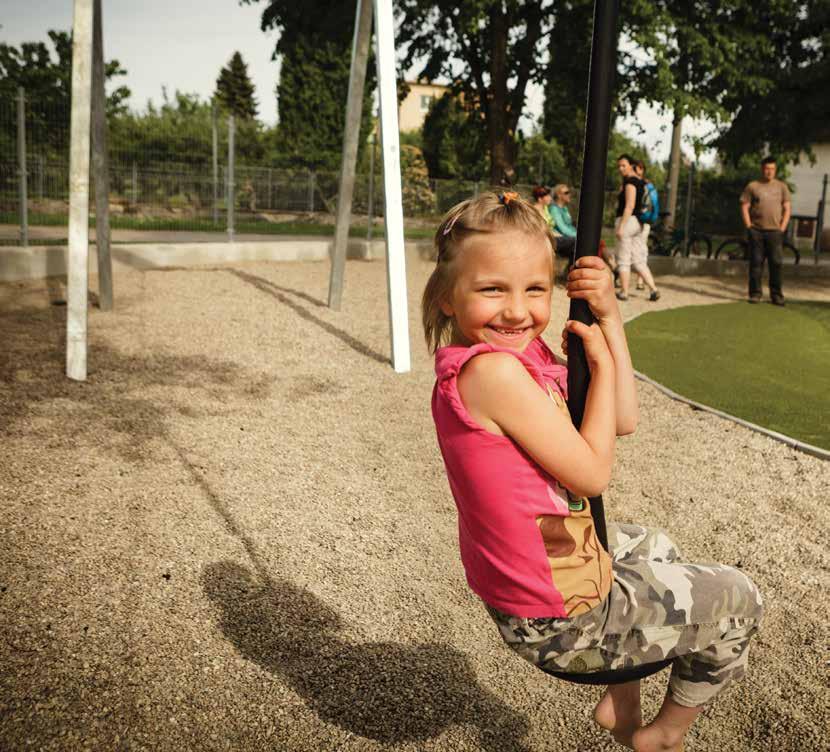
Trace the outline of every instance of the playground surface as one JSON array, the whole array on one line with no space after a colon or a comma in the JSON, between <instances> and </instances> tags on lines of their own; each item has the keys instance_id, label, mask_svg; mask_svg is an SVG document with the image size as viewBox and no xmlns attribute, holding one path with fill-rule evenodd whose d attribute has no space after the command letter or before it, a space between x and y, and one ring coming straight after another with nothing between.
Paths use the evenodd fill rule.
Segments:
<instances>
[{"instance_id":1,"label":"playground surface","mask_svg":"<svg viewBox=\"0 0 830 752\"><path fill-rule=\"evenodd\" d=\"M457 549L456 517L428 411L434 373L418 331L419 294L432 266L411 253L408 261L413 371L400 376L390 369L384 262L347 262L342 312L327 309L328 263L241 263L226 267L121 272L115 278L115 311L90 310L89 381L68 382L64 370L65 289L59 279L0 284L0 711L0 749L269 750L560 752L620 749L589 718L600 689L561 683L525 664L503 647L494 626L465 583ZM768 610L761 635L753 642L748 676L703 713L688 738L687 750L800 752L824 748L830 717L827 679L830 612L830 555L828 551L830 465L721 418L694 410L641 383L641 424L636 434L619 440L615 476L605 498L608 518L669 528L692 561L719 561L740 567L758 583ZM660 277L663 299L651 305L635 292L623 313L742 300L743 279ZM786 288L789 299L830 300L828 286L803 282ZM650 718L663 698L664 674L644 682L644 711ZM558 288L548 340L556 347L568 300Z\"/></svg>"}]
</instances>

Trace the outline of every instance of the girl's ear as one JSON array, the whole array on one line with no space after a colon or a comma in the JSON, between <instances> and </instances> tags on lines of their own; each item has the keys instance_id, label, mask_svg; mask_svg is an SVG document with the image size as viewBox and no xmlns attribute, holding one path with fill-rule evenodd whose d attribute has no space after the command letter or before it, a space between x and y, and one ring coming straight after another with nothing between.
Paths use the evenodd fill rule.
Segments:
<instances>
[{"instance_id":1,"label":"girl's ear","mask_svg":"<svg viewBox=\"0 0 830 752\"><path fill-rule=\"evenodd\" d=\"M452 306L449 301L445 301L440 304L440 308L442 312L446 317L452 318L454 314Z\"/></svg>"}]
</instances>

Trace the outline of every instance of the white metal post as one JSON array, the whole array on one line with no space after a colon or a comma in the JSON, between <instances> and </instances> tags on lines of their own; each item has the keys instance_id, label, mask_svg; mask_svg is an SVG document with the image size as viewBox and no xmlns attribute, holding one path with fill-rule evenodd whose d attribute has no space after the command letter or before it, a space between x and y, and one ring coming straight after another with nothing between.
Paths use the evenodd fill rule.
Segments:
<instances>
[{"instance_id":1,"label":"white metal post","mask_svg":"<svg viewBox=\"0 0 830 752\"><path fill-rule=\"evenodd\" d=\"M374 0L377 59L380 101L381 145L383 158L384 208L388 293L393 369L401 374L410 370L410 359L402 197L401 182L395 49L393 12L391 0Z\"/></svg>"},{"instance_id":2,"label":"white metal post","mask_svg":"<svg viewBox=\"0 0 830 752\"><path fill-rule=\"evenodd\" d=\"M93 12L92 0L74 0L73 27L73 49L70 145L70 164L69 187L70 197L68 239L67 328L67 377L76 380L86 380L87 372L88 243L90 136L92 75L92 34Z\"/></svg>"}]
</instances>

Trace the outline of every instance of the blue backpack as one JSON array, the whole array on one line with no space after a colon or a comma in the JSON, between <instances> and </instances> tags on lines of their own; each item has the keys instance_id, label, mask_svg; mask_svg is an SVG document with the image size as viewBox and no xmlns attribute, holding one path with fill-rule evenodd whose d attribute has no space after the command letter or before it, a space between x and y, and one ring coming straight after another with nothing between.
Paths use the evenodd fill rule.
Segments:
<instances>
[{"instance_id":1,"label":"blue backpack","mask_svg":"<svg viewBox=\"0 0 830 752\"><path fill-rule=\"evenodd\" d=\"M653 224L659 219L659 198L657 190L653 184L649 180L646 184L642 202L642 210L640 216L641 223Z\"/></svg>"}]
</instances>

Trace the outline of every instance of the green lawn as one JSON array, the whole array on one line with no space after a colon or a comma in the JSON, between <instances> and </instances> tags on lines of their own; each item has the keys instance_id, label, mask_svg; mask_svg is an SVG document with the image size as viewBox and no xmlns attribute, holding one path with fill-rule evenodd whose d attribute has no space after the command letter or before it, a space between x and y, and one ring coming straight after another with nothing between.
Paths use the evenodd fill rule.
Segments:
<instances>
[{"instance_id":1,"label":"green lawn","mask_svg":"<svg viewBox=\"0 0 830 752\"><path fill-rule=\"evenodd\" d=\"M207 218L141 218L113 214L110 218L111 228L116 229L159 231L207 232L226 233L227 229L224 221L216 223ZM257 234L333 236L335 231L334 225L300 221L275 222L257 221L241 218L235 222L235 234ZM39 226L68 226L68 219L66 215L43 214L33 214L28 217L30 227ZM405 238L415 240L431 240L434 234L434 228L405 227ZM366 238L367 227L364 223L350 226L349 236L361 238ZM17 224L19 218L16 214L0 212L0 224ZM384 238L384 228L381 222L373 228L373 237L378 240ZM95 218L90 216L89 227L95 227ZM50 244L37 241L38 245ZM59 240L58 243L65 243L65 240Z\"/></svg>"},{"instance_id":2,"label":"green lawn","mask_svg":"<svg viewBox=\"0 0 830 752\"><path fill-rule=\"evenodd\" d=\"M830 303L788 301L786 308L781 309L765 303L753 306L743 303L686 307L642 315L626 326L635 368L683 396L825 449L830 449Z\"/></svg>"}]
</instances>

